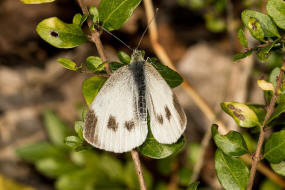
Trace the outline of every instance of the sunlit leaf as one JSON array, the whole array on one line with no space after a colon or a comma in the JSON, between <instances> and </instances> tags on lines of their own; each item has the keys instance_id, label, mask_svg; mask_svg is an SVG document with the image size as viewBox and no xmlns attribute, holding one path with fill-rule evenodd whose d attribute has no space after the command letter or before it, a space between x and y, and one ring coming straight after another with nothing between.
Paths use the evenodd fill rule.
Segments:
<instances>
[{"instance_id":1,"label":"sunlit leaf","mask_svg":"<svg viewBox=\"0 0 285 190\"><path fill-rule=\"evenodd\" d=\"M102 27L110 31L119 29L129 18L132 14L134 10L139 4L142 0L111 0L113 1L107 0L101 0L98 10L99 10L99 14L100 22L102 23Z\"/></svg>"},{"instance_id":2,"label":"sunlit leaf","mask_svg":"<svg viewBox=\"0 0 285 190\"><path fill-rule=\"evenodd\" d=\"M75 71L77 70L76 65L76 63L72 61L73 60L67 58L61 57L62 58L58 58L57 60L61 65L67 69Z\"/></svg>"},{"instance_id":3,"label":"sunlit leaf","mask_svg":"<svg viewBox=\"0 0 285 190\"><path fill-rule=\"evenodd\" d=\"M285 29L285 2L282 0L268 0L266 7L268 13L273 19L277 26L278 26L283 29Z\"/></svg>"},{"instance_id":4,"label":"sunlit leaf","mask_svg":"<svg viewBox=\"0 0 285 190\"><path fill-rule=\"evenodd\" d=\"M274 171L280 175L285 176L285 161L281 161L283 162L277 163L275 164L271 163L271 166Z\"/></svg>"},{"instance_id":5,"label":"sunlit leaf","mask_svg":"<svg viewBox=\"0 0 285 190\"><path fill-rule=\"evenodd\" d=\"M120 61L125 64L129 64L131 59L129 55L122 51L119 51L117 55Z\"/></svg>"},{"instance_id":6,"label":"sunlit leaf","mask_svg":"<svg viewBox=\"0 0 285 190\"><path fill-rule=\"evenodd\" d=\"M223 102L221 105L222 109L232 117L239 126L248 128L258 126L260 125L258 118L254 111L250 109L247 105L241 103L233 102Z\"/></svg>"},{"instance_id":7,"label":"sunlit leaf","mask_svg":"<svg viewBox=\"0 0 285 190\"><path fill-rule=\"evenodd\" d=\"M99 21L99 12L97 8L95 7L97 6L92 6L94 5L90 6L89 11L89 13L91 17L92 22L94 23L98 23Z\"/></svg>"},{"instance_id":8,"label":"sunlit leaf","mask_svg":"<svg viewBox=\"0 0 285 190\"><path fill-rule=\"evenodd\" d=\"M52 17L43 20L37 25L36 30L40 37L45 40L45 41L58 48L72 48L78 46L87 41L87 38L86 38L84 33L79 25L75 24L69 24L65 23L56 17Z\"/></svg>"},{"instance_id":9,"label":"sunlit leaf","mask_svg":"<svg viewBox=\"0 0 285 190\"><path fill-rule=\"evenodd\" d=\"M264 33L264 37L276 37L274 36L280 37L280 35L278 31L276 26L269 16L260 12L252 10L244 10L241 15L244 25L248 27L248 25L250 18L255 18L261 26L262 29Z\"/></svg>"},{"instance_id":10,"label":"sunlit leaf","mask_svg":"<svg viewBox=\"0 0 285 190\"><path fill-rule=\"evenodd\" d=\"M99 66L103 63L103 62L100 57L94 56L90 56L86 58L86 66L89 70L93 71L97 71Z\"/></svg>"},{"instance_id":11,"label":"sunlit leaf","mask_svg":"<svg viewBox=\"0 0 285 190\"><path fill-rule=\"evenodd\" d=\"M273 84L264 80L259 80L258 79L257 84L262 90L273 91L274 91L274 86L272 85Z\"/></svg>"},{"instance_id":12,"label":"sunlit leaf","mask_svg":"<svg viewBox=\"0 0 285 190\"><path fill-rule=\"evenodd\" d=\"M190 184L187 188L187 190L197 190L198 186L200 182L194 182Z\"/></svg>"},{"instance_id":13,"label":"sunlit leaf","mask_svg":"<svg viewBox=\"0 0 285 190\"><path fill-rule=\"evenodd\" d=\"M103 85L107 79L104 77L98 76L94 76L89 78L84 81L83 80L82 87L82 92L86 102L88 106L90 105L96 96Z\"/></svg>"},{"instance_id":14,"label":"sunlit leaf","mask_svg":"<svg viewBox=\"0 0 285 190\"><path fill-rule=\"evenodd\" d=\"M246 37L242 28L241 27L238 31L238 37L240 42L242 46L248 48L248 41Z\"/></svg>"}]
</instances>

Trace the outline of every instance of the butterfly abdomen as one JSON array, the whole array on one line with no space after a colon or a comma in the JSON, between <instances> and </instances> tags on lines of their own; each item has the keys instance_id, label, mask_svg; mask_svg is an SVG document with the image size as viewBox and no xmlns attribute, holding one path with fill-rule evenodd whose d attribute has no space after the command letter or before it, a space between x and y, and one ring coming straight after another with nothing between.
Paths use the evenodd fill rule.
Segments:
<instances>
[{"instance_id":1,"label":"butterfly abdomen","mask_svg":"<svg viewBox=\"0 0 285 190\"><path fill-rule=\"evenodd\" d=\"M135 103L136 109L137 111L138 109L138 116L141 121L146 121L147 114L146 103L145 95L146 89L145 77L144 68L144 61L137 61L130 64L130 70L131 70L134 77L135 83L135 88L137 91L138 97Z\"/></svg>"}]
</instances>

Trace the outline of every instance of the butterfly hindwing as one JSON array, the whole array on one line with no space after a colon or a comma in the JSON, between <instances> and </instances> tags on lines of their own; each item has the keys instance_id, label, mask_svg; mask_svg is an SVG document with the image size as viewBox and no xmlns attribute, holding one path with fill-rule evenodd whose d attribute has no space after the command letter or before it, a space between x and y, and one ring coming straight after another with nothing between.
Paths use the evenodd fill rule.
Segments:
<instances>
[{"instance_id":1,"label":"butterfly hindwing","mask_svg":"<svg viewBox=\"0 0 285 190\"><path fill-rule=\"evenodd\" d=\"M113 73L108 79L100 90L96 97L93 101L85 120L84 135L85 140L97 148L103 149L109 151L121 153L122 152L127 152L140 145L144 142L147 135L147 124L145 119L141 120L139 113L137 104L139 96L136 86L133 73L129 68L129 66L123 66Z\"/></svg>"},{"instance_id":2,"label":"butterfly hindwing","mask_svg":"<svg viewBox=\"0 0 285 190\"><path fill-rule=\"evenodd\" d=\"M169 86L156 69L149 63L145 61L145 67L146 89L146 99L147 107L150 117L150 125L152 133L155 139L160 143L169 144L173 143L177 141L184 131L186 127L186 116L175 95Z\"/></svg>"}]
</instances>

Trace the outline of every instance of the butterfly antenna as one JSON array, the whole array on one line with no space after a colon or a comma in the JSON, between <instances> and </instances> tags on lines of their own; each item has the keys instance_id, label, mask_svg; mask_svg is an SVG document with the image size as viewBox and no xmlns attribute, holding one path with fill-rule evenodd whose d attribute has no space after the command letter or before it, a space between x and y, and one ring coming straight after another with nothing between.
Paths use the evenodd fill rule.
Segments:
<instances>
[{"instance_id":1,"label":"butterfly antenna","mask_svg":"<svg viewBox=\"0 0 285 190\"><path fill-rule=\"evenodd\" d=\"M145 29L141 37L135 50L137 50L141 43L143 38L149 27L152 22L156 16L157 13L159 9L157 8L156 8L154 16L153 16Z\"/></svg>"},{"instance_id":2,"label":"butterfly antenna","mask_svg":"<svg viewBox=\"0 0 285 190\"><path fill-rule=\"evenodd\" d=\"M100 29L101 29L107 33L112 36L123 44L129 49L133 51L133 49L128 45L116 36L110 32L106 29L99 25L98 25Z\"/></svg>"}]
</instances>

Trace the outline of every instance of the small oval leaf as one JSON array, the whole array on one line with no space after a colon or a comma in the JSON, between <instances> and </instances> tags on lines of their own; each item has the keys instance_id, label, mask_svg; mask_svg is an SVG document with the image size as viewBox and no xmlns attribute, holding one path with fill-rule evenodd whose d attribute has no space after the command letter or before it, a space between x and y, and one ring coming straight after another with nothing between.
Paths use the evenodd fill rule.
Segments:
<instances>
[{"instance_id":1,"label":"small oval leaf","mask_svg":"<svg viewBox=\"0 0 285 190\"><path fill-rule=\"evenodd\" d=\"M219 179L221 185L227 190L245 190L247 186L249 177L249 171L246 165L241 161L239 159L233 158L225 154L219 149L218 148L215 154L215 167L218 179Z\"/></svg>"},{"instance_id":2,"label":"small oval leaf","mask_svg":"<svg viewBox=\"0 0 285 190\"><path fill-rule=\"evenodd\" d=\"M257 84L262 90L270 91L274 91L274 87L273 84L264 80L259 80L258 79Z\"/></svg>"},{"instance_id":3,"label":"small oval leaf","mask_svg":"<svg viewBox=\"0 0 285 190\"><path fill-rule=\"evenodd\" d=\"M125 64L129 64L131 59L129 55L122 51L119 51L117 55L120 61Z\"/></svg>"},{"instance_id":4,"label":"small oval leaf","mask_svg":"<svg viewBox=\"0 0 285 190\"><path fill-rule=\"evenodd\" d=\"M177 152L184 146L185 142L184 136L181 137L176 143L172 144L161 144L155 140L150 130L146 140L143 145L142 145L138 148L139 152L148 157L155 159L162 159L167 157Z\"/></svg>"},{"instance_id":5,"label":"small oval leaf","mask_svg":"<svg viewBox=\"0 0 285 190\"><path fill-rule=\"evenodd\" d=\"M279 163L285 159L285 130L281 130L280 132L276 132L272 134L268 140L266 141L265 146L263 158L264 156L269 162L274 163L274 164Z\"/></svg>"},{"instance_id":6,"label":"small oval leaf","mask_svg":"<svg viewBox=\"0 0 285 190\"><path fill-rule=\"evenodd\" d=\"M39 34L41 38L45 40L45 41L58 48L71 48L76 47L87 41L87 38L86 38L84 33L78 24L68 24L63 22L59 19L56 17L50 17L52 18L45 19L38 24L36 28L37 33Z\"/></svg>"},{"instance_id":7,"label":"small oval leaf","mask_svg":"<svg viewBox=\"0 0 285 190\"><path fill-rule=\"evenodd\" d=\"M94 5L90 6L89 11L89 13L91 17L92 22L94 23L98 23L99 21L99 12L97 8L95 7L97 6L92 6Z\"/></svg>"},{"instance_id":8,"label":"small oval leaf","mask_svg":"<svg viewBox=\"0 0 285 190\"><path fill-rule=\"evenodd\" d=\"M70 59L66 58L61 57L63 58L58 58L57 60L61 65L67 69L75 71L77 70L76 65L77 64Z\"/></svg>"},{"instance_id":9,"label":"small oval leaf","mask_svg":"<svg viewBox=\"0 0 285 190\"><path fill-rule=\"evenodd\" d=\"M276 37L274 36L280 37L280 35L278 31L276 26L269 16L260 12L252 10L244 10L241 15L242 19L244 25L248 27L248 25L250 18L255 18L261 26L262 29L264 33L264 37Z\"/></svg>"},{"instance_id":10,"label":"small oval leaf","mask_svg":"<svg viewBox=\"0 0 285 190\"><path fill-rule=\"evenodd\" d=\"M244 52L239 53L235 54L234 59L233 57L233 61L236 61L244 58L251 55L253 53L253 49L249 50L247 50Z\"/></svg>"},{"instance_id":11,"label":"small oval leaf","mask_svg":"<svg viewBox=\"0 0 285 190\"><path fill-rule=\"evenodd\" d=\"M273 19L277 26L278 26L283 29L285 29L285 2L282 0L269 0L267 3L266 8L268 13Z\"/></svg>"},{"instance_id":12,"label":"small oval leaf","mask_svg":"<svg viewBox=\"0 0 285 190\"><path fill-rule=\"evenodd\" d=\"M94 76L89 78L84 81L83 80L82 87L82 92L86 102L88 106L91 105L92 102L96 96L103 85L107 79L104 77L98 76Z\"/></svg>"},{"instance_id":13,"label":"small oval leaf","mask_svg":"<svg viewBox=\"0 0 285 190\"><path fill-rule=\"evenodd\" d=\"M246 37L242 28L241 27L238 31L238 37L240 42L243 47L248 48L248 41Z\"/></svg>"},{"instance_id":14,"label":"small oval leaf","mask_svg":"<svg viewBox=\"0 0 285 190\"><path fill-rule=\"evenodd\" d=\"M83 141L83 139L82 141L79 137L75 136L67 136L64 141L66 145L72 148L76 148L78 146L82 145Z\"/></svg>"},{"instance_id":15,"label":"small oval leaf","mask_svg":"<svg viewBox=\"0 0 285 190\"><path fill-rule=\"evenodd\" d=\"M232 117L239 126L248 128L258 126L260 125L258 118L254 111L250 109L247 105L241 103L233 102L223 102L221 105L222 109Z\"/></svg>"},{"instance_id":16,"label":"small oval leaf","mask_svg":"<svg viewBox=\"0 0 285 190\"><path fill-rule=\"evenodd\" d=\"M223 136L218 133L218 127L217 125L213 125L212 128L212 135L215 142L218 148L219 148L226 154L230 156L240 156L244 154L248 153L248 149L246 143L241 134L235 131L231 131L227 134Z\"/></svg>"},{"instance_id":17,"label":"small oval leaf","mask_svg":"<svg viewBox=\"0 0 285 190\"><path fill-rule=\"evenodd\" d=\"M107 0L101 0L98 10L99 10L99 17L101 24L102 22L102 27L110 31L119 29L129 18L132 14L135 8L140 4L141 0L111 0L113 1Z\"/></svg>"},{"instance_id":18,"label":"small oval leaf","mask_svg":"<svg viewBox=\"0 0 285 190\"><path fill-rule=\"evenodd\" d=\"M98 67L103 63L100 57L94 56L89 56L86 60L86 66L89 70L93 71L97 71Z\"/></svg>"}]
</instances>

